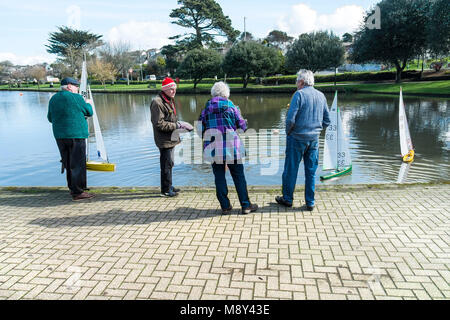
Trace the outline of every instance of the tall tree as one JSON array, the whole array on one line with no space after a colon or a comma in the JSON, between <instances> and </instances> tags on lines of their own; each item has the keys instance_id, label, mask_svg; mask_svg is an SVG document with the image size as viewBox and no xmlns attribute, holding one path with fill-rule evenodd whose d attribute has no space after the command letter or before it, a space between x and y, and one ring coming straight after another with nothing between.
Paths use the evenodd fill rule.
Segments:
<instances>
[{"instance_id":1,"label":"tall tree","mask_svg":"<svg viewBox=\"0 0 450 320\"><path fill-rule=\"evenodd\" d=\"M170 17L176 19L173 23L191 30L193 32L188 32L182 35L177 35L169 39L176 39L177 46L184 50L188 50L194 48L198 48L215 43L217 36L226 38L234 42L239 32L232 27L230 18L224 14L220 5L215 0L177 0L178 4L182 6L172 10Z\"/></svg>"},{"instance_id":2,"label":"tall tree","mask_svg":"<svg viewBox=\"0 0 450 320\"><path fill-rule=\"evenodd\" d=\"M344 56L345 50L340 39L331 32L322 31L305 34L301 34L297 40L290 46L286 54L286 68L291 71L296 71L302 68L310 70L314 72L331 68L336 68L344 62Z\"/></svg>"},{"instance_id":3,"label":"tall tree","mask_svg":"<svg viewBox=\"0 0 450 320\"><path fill-rule=\"evenodd\" d=\"M428 47L431 53L436 56L444 55L445 56L450 53L450 0L433 0L431 4L427 34Z\"/></svg>"},{"instance_id":4,"label":"tall tree","mask_svg":"<svg viewBox=\"0 0 450 320\"><path fill-rule=\"evenodd\" d=\"M294 38L287 35L287 33L279 30L272 30L268 35L263 41L269 45L269 46L273 46L278 48L284 51L286 50L288 45L292 42Z\"/></svg>"},{"instance_id":5,"label":"tall tree","mask_svg":"<svg viewBox=\"0 0 450 320\"><path fill-rule=\"evenodd\" d=\"M104 43L101 40L102 35L97 35L86 31L78 30L63 26L58 27L58 31L50 33L48 41L49 43L46 47L48 52L52 54L56 54L61 62L67 63L73 74L76 69L80 67L83 56L83 53L88 53Z\"/></svg>"},{"instance_id":6,"label":"tall tree","mask_svg":"<svg viewBox=\"0 0 450 320\"><path fill-rule=\"evenodd\" d=\"M166 67L170 75L171 75L175 74L176 70L178 67L182 59L182 55L177 46L171 45L166 45L161 48L161 53L165 58Z\"/></svg>"},{"instance_id":7,"label":"tall tree","mask_svg":"<svg viewBox=\"0 0 450 320\"><path fill-rule=\"evenodd\" d=\"M226 73L232 76L240 76L243 82L243 86L245 89L251 76L260 76L260 77L275 73L279 68L281 64L280 56L275 48L268 47L254 41L243 41L236 44L228 51L224 59L223 68Z\"/></svg>"},{"instance_id":8,"label":"tall tree","mask_svg":"<svg viewBox=\"0 0 450 320\"><path fill-rule=\"evenodd\" d=\"M188 52L188 53L182 62L176 74L185 78L189 78L193 79L195 88L202 78L216 75L219 73L222 61L222 57L217 51L210 49L195 49Z\"/></svg>"},{"instance_id":9,"label":"tall tree","mask_svg":"<svg viewBox=\"0 0 450 320\"><path fill-rule=\"evenodd\" d=\"M429 6L430 4L429 0L384 0L377 4L380 9L381 25L381 29L373 28L368 28L367 23L372 16L372 12L367 12L364 19L365 23L360 30L356 33L350 59L357 63L361 63L374 61L394 65L396 69L396 83L401 82L401 74L407 64L408 60L412 59L418 56L423 52L426 45Z\"/></svg>"}]
</instances>

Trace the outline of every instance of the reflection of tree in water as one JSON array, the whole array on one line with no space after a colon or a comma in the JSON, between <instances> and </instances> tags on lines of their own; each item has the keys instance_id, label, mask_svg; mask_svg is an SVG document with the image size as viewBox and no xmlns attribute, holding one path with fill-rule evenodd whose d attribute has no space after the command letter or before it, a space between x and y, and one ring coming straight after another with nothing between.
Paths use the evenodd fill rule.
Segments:
<instances>
[{"instance_id":1,"label":"reflection of tree in water","mask_svg":"<svg viewBox=\"0 0 450 320\"><path fill-rule=\"evenodd\" d=\"M240 108L243 117L248 120L249 127L257 130L261 129L278 128L280 125L281 114L287 110L287 104L290 100L290 95L247 95L237 94L229 96L231 101ZM207 95L184 95L184 96L178 94L176 98L181 107L177 107L177 111L184 121L192 122L197 120L201 112L204 108L207 102L211 97Z\"/></svg>"},{"instance_id":2,"label":"reflection of tree in water","mask_svg":"<svg viewBox=\"0 0 450 320\"><path fill-rule=\"evenodd\" d=\"M366 98L357 96L352 98L347 97L344 95L337 101L345 112L351 112L352 115L349 123L351 127L351 133L364 144L368 146L373 151L379 154L397 156L400 152L399 146L398 109L398 97L384 97L371 96ZM445 153L444 144L441 138L442 132L446 132L448 128L448 121L441 121L449 118L449 109L443 106L449 103L441 99L419 98L404 98L405 108L407 116L411 137L416 151L424 157L436 158L437 154L442 156ZM360 108L354 110L355 105Z\"/></svg>"}]
</instances>

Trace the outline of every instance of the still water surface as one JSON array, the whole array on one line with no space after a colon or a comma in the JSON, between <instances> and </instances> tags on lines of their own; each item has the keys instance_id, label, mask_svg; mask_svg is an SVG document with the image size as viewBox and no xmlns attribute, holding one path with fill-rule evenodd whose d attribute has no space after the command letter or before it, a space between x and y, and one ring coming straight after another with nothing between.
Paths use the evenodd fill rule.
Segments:
<instances>
[{"instance_id":1,"label":"still water surface","mask_svg":"<svg viewBox=\"0 0 450 320\"><path fill-rule=\"evenodd\" d=\"M51 125L46 118L48 102L53 93L25 92L21 95L17 92L0 92L0 186L66 186L65 175L60 174L59 152L52 134ZM116 163L116 171L111 173L88 172L88 186L160 186L159 152L154 142L149 106L153 95L135 94L94 94L98 115L110 161ZM321 146L317 176L317 184L393 183L398 181L401 167L398 128L398 97L392 96L341 94L338 99L353 161L353 174L325 182L318 181L322 171L323 132L320 139ZM236 95L230 97L233 102L239 106L252 131L251 138L246 140L247 146L252 140L261 143L265 140L276 139L268 147L248 148L248 154L253 157L253 164L245 163L246 177L249 185L280 185L284 162L285 144L284 122L290 97L286 94ZM450 113L450 101L445 99L405 97L406 112L416 155L415 160L400 178L403 183L449 180L450 166L449 161L450 139L449 123ZM183 147L177 146L174 174L174 185L213 186L214 182L210 165L194 163L199 159L192 156L188 157L191 163L187 163ZM192 123L197 119L209 96L205 95L177 95L177 113L180 119ZM190 133L182 136L185 144L194 142L194 135ZM302 185L304 180L303 167L301 164L297 182ZM95 153L94 144L91 138L90 152ZM329 106L333 96L327 95ZM232 179L228 174L228 182L232 185Z\"/></svg>"}]
</instances>

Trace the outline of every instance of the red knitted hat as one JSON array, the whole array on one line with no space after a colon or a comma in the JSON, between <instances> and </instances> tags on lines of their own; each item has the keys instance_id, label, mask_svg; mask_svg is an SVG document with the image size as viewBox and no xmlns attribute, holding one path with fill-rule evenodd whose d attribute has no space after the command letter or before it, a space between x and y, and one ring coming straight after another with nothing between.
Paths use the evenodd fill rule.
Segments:
<instances>
[{"instance_id":1,"label":"red knitted hat","mask_svg":"<svg viewBox=\"0 0 450 320\"><path fill-rule=\"evenodd\" d=\"M169 77L166 77L162 82L162 88L163 90L171 88L176 88L176 85L173 79Z\"/></svg>"}]
</instances>

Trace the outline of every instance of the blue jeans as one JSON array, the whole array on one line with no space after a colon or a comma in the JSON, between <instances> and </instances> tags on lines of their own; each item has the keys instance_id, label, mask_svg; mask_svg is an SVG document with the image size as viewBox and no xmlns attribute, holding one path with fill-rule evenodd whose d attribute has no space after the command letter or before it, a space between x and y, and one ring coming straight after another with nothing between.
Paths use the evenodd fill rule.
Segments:
<instances>
[{"instance_id":1,"label":"blue jeans","mask_svg":"<svg viewBox=\"0 0 450 320\"><path fill-rule=\"evenodd\" d=\"M304 162L305 176L305 197L306 205L310 206L314 206L315 182L315 176L318 165L319 152L319 144L318 140L304 141L296 139L290 136L287 136L286 151L286 155L283 175L282 176L282 187L283 197L285 201L292 203L295 186L300 162L303 158Z\"/></svg>"},{"instance_id":2,"label":"blue jeans","mask_svg":"<svg viewBox=\"0 0 450 320\"><path fill-rule=\"evenodd\" d=\"M251 205L249 200L246 181L244 173L244 168L243 164L233 164L227 163L228 168L233 179L241 206L243 208L247 208ZM226 179L225 174L225 164L219 164L213 163L212 167L215 178L216 191L216 195L218 199L222 209L227 209L231 206L230 202L228 198L228 191Z\"/></svg>"}]
</instances>

